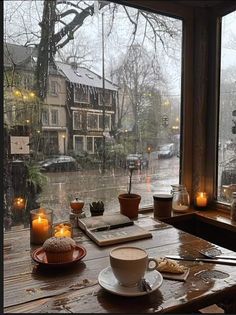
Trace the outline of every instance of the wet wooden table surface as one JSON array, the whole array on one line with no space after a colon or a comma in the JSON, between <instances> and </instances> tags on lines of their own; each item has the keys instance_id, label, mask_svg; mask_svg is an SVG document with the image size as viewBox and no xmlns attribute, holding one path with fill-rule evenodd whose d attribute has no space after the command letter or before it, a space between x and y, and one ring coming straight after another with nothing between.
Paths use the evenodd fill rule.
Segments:
<instances>
[{"instance_id":1,"label":"wet wooden table surface","mask_svg":"<svg viewBox=\"0 0 236 315\"><path fill-rule=\"evenodd\" d=\"M236 266L186 261L180 263L191 268L186 282L164 279L161 287L148 295L136 297L124 297L112 294L100 286L98 282L98 273L109 265L109 253L112 248L119 245L99 247L78 229L76 229L74 239L87 250L86 256L73 266L60 270L52 269L46 270L39 267L31 258L31 253L38 247L30 245L30 236L29 229L24 229L5 232L4 239L4 313L11 313L144 313L189 313L212 304L227 300L235 299L236 293ZM153 237L149 239L135 241L124 243L146 249L150 256L160 257L177 254L191 255L195 257L200 257L198 250L212 246L209 242L177 229L170 225L159 222L152 231ZM236 254L236 253L220 247L224 254Z\"/></svg>"}]
</instances>

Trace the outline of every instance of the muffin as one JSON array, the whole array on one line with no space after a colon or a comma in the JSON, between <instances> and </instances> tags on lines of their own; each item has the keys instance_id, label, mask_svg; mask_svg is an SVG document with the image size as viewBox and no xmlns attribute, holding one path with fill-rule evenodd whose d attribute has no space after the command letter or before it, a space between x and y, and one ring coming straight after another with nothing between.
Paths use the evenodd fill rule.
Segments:
<instances>
[{"instance_id":1,"label":"muffin","mask_svg":"<svg viewBox=\"0 0 236 315\"><path fill-rule=\"evenodd\" d=\"M57 263L68 262L72 260L73 256L73 254L76 243L72 238L68 237L51 237L44 242L42 246L45 252L47 259L48 263Z\"/></svg>"}]
</instances>

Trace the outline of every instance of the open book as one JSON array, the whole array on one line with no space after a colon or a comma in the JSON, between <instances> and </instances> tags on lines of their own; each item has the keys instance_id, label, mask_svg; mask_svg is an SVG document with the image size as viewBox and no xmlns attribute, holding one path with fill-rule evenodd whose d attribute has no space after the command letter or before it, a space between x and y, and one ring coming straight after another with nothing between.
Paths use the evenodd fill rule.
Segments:
<instances>
[{"instance_id":1,"label":"open book","mask_svg":"<svg viewBox=\"0 0 236 315\"><path fill-rule=\"evenodd\" d=\"M137 225L130 219L128 217L118 213L114 214L110 214L106 215L83 218L78 219L78 224L81 229L85 231L85 232L97 245L102 246L108 245L130 241L140 239L153 237L152 236L151 232Z\"/></svg>"}]
</instances>

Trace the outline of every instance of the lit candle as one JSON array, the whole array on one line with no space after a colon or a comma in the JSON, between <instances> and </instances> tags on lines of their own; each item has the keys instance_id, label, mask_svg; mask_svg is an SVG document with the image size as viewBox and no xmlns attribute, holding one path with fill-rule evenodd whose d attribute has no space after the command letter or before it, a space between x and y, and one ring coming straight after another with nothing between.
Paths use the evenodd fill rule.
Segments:
<instances>
[{"instance_id":1,"label":"lit candle","mask_svg":"<svg viewBox=\"0 0 236 315\"><path fill-rule=\"evenodd\" d=\"M201 192L197 194L196 201L196 205L199 207L206 207L207 203L207 198L206 193L202 192Z\"/></svg>"},{"instance_id":2,"label":"lit candle","mask_svg":"<svg viewBox=\"0 0 236 315\"><path fill-rule=\"evenodd\" d=\"M68 227L65 226L63 227L57 232L55 232L55 237L64 237L62 236L67 237L71 237L71 232L68 228Z\"/></svg>"},{"instance_id":3,"label":"lit candle","mask_svg":"<svg viewBox=\"0 0 236 315\"><path fill-rule=\"evenodd\" d=\"M43 214L39 214L37 218L32 221L32 237L34 241L34 243L38 244L42 244L49 236L49 232L50 228L48 220L46 218L42 218Z\"/></svg>"},{"instance_id":4,"label":"lit candle","mask_svg":"<svg viewBox=\"0 0 236 315\"><path fill-rule=\"evenodd\" d=\"M184 211L188 210L189 207L185 205L177 204L173 206L173 210L180 211Z\"/></svg>"},{"instance_id":5,"label":"lit candle","mask_svg":"<svg viewBox=\"0 0 236 315\"><path fill-rule=\"evenodd\" d=\"M72 231L71 224L67 223L61 223L57 225L54 228L54 236L57 237L72 237Z\"/></svg>"}]
</instances>

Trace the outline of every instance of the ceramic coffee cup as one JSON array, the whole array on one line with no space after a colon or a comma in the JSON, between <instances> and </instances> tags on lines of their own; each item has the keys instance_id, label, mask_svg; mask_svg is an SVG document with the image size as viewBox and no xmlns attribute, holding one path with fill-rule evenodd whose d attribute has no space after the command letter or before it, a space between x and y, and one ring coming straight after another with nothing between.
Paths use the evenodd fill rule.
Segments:
<instances>
[{"instance_id":1,"label":"ceramic coffee cup","mask_svg":"<svg viewBox=\"0 0 236 315\"><path fill-rule=\"evenodd\" d=\"M136 286L144 276L146 271L150 271L156 269L157 263L155 259L148 256L147 252L145 250L138 247L126 246L118 247L111 250L109 257L110 257L110 264L114 275L121 285L128 287ZM151 268L150 264L152 261L154 264Z\"/></svg>"}]
</instances>

